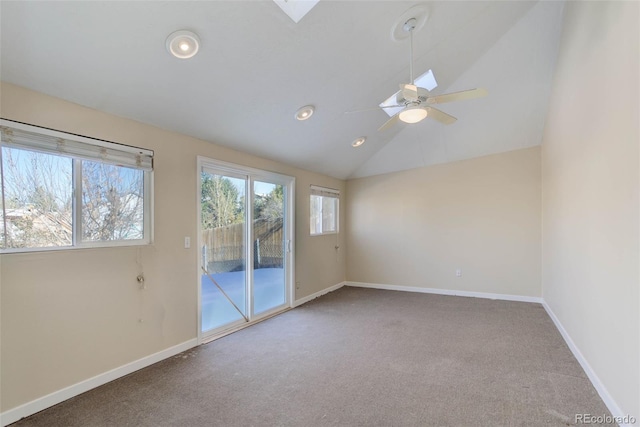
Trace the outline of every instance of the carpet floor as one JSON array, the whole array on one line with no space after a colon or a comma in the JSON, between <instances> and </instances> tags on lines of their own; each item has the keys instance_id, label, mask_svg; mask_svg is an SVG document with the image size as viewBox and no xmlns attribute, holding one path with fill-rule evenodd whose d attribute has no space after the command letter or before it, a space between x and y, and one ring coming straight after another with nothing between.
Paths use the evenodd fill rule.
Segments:
<instances>
[{"instance_id":1,"label":"carpet floor","mask_svg":"<svg viewBox=\"0 0 640 427\"><path fill-rule=\"evenodd\" d=\"M610 415L606 407L541 305L537 304L345 287L273 318L161 362L83 394L14 424L18 426L409 426L555 426L575 425L576 414Z\"/></svg>"}]
</instances>

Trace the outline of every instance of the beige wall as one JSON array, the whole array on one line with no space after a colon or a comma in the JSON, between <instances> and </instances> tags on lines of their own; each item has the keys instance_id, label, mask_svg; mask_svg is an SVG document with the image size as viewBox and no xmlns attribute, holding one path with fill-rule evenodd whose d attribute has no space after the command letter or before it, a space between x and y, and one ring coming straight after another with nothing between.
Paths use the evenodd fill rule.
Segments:
<instances>
[{"instance_id":1,"label":"beige wall","mask_svg":"<svg viewBox=\"0 0 640 427\"><path fill-rule=\"evenodd\" d=\"M541 295L540 274L541 183L539 146L475 159L347 181L347 200L348 260L347 277L349 281L537 297ZM462 277L455 277L456 268L462 269Z\"/></svg>"},{"instance_id":2,"label":"beige wall","mask_svg":"<svg viewBox=\"0 0 640 427\"><path fill-rule=\"evenodd\" d=\"M567 2L562 43L542 150L537 147L464 161L349 181L348 183L65 102L7 84L1 84L0 111L1 117L156 150L155 243L141 248L113 248L3 255L0 264L1 366L1 411L8 409L195 337L197 326L197 248L182 249L183 236L196 236L196 155L200 155L296 176L296 263L297 299L346 280L373 283L528 296L542 295L622 411L639 417L639 286L640 219L638 39L638 3L628 2ZM340 189L349 196L344 198L341 222L349 237L339 236L340 252L335 253L336 236L308 237L308 188L311 183ZM140 292L135 281L138 250L142 258L148 289ZM462 277L455 277L455 269L462 269Z\"/></svg>"},{"instance_id":3,"label":"beige wall","mask_svg":"<svg viewBox=\"0 0 640 427\"><path fill-rule=\"evenodd\" d=\"M563 34L543 145L543 296L591 367L624 413L640 418L639 367L639 217L639 59L639 4L635 2L567 2Z\"/></svg>"},{"instance_id":4,"label":"beige wall","mask_svg":"<svg viewBox=\"0 0 640 427\"><path fill-rule=\"evenodd\" d=\"M1 411L7 410L114 368L194 338L197 334L198 249L193 244L191 249L183 249L183 236L196 237L196 156L200 155L294 176L296 180L296 280L299 284L295 297L299 299L345 280L345 251L335 253L336 236L309 237L309 184L316 184L345 190L345 182L211 144L206 142L86 108L4 83L0 89L0 114L4 118L155 150L155 240L153 245L137 248L112 248L3 255L0 272L1 288ZM139 291L135 279L137 273L136 258L139 249L146 278L147 290ZM339 245L345 247L344 237L340 236Z\"/></svg>"}]
</instances>

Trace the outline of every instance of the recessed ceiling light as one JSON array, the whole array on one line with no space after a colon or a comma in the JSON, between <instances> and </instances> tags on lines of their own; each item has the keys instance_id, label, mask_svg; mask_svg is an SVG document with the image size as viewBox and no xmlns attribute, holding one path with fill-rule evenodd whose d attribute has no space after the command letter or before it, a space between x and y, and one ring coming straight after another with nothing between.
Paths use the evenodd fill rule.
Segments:
<instances>
[{"instance_id":1,"label":"recessed ceiling light","mask_svg":"<svg viewBox=\"0 0 640 427\"><path fill-rule=\"evenodd\" d=\"M359 137L353 141L351 145L354 147L359 147L364 144L365 140L366 142L366 137Z\"/></svg>"},{"instance_id":2,"label":"recessed ceiling light","mask_svg":"<svg viewBox=\"0 0 640 427\"><path fill-rule=\"evenodd\" d=\"M296 111L295 118L300 121L306 120L312 116L314 112L314 108L312 105L308 105L303 107Z\"/></svg>"},{"instance_id":3,"label":"recessed ceiling light","mask_svg":"<svg viewBox=\"0 0 640 427\"><path fill-rule=\"evenodd\" d=\"M180 30L169 35L166 41L166 49L174 56L181 59L187 59L193 57L198 51L200 42L198 36L193 32L185 30Z\"/></svg>"}]
</instances>

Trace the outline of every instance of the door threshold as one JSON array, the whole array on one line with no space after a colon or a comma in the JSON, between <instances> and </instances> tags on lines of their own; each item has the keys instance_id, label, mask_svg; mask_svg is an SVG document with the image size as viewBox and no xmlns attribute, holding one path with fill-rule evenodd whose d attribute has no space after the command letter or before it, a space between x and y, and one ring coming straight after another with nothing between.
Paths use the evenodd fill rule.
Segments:
<instances>
[{"instance_id":1,"label":"door threshold","mask_svg":"<svg viewBox=\"0 0 640 427\"><path fill-rule=\"evenodd\" d=\"M292 307L286 307L281 310L267 315L258 319L238 325L210 336L201 339L200 345L206 344L216 340L223 337L231 334L269 319L276 316L284 313L292 309Z\"/></svg>"}]
</instances>

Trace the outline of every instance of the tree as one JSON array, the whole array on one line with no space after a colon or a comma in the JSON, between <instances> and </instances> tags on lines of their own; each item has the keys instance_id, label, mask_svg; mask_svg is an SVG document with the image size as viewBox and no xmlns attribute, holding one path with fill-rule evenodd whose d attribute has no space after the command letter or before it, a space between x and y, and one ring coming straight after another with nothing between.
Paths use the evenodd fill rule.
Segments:
<instances>
[{"instance_id":1,"label":"tree","mask_svg":"<svg viewBox=\"0 0 640 427\"><path fill-rule=\"evenodd\" d=\"M143 195L144 189L144 172L139 170L89 161L82 161L82 239L91 241L139 239L143 239L144 209Z\"/></svg>"},{"instance_id":2,"label":"tree","mask_svg":"<svg viewBox=\"0 0 640 427\"><path fill-rule=\"evenodd\" d=\"M259 220L257 219L271 220L282 219L284 215L283 209L284 203L284 195L283 191L284 187L281 185L275 185L271 192L265 195L256 195L256 199L254 203L254 219Z\"/></svg>"},{"instance_id":3,"label":"tree","mask_svg":"<svg viewBox=\"0 0 640 427\"><path fill-rule=\"evenodd\" d=\"M82 235L77 238L85 241L139 239L143 238L144 228L144 171L135 169L85 160L76 160L54 154L48 154L14 148L2 147L2 189L5 202L2 221L3 243L5 247L16 248L71 246L73 239L73 175L74 165L80 168L77 172L82 175L81 198L77 220L82 222Z\"/></svg>"},{"instance_id":4,"label":"tree","mask_svg":"<svg viewBox=\"0 0 640 427\"><path fill-rule=\"evenodd\" d=\"M71 245L72 238L72 160L68 158L24 150L2 147L2 188L4 200L2 224L4 246L10 248L61 246Z\"/></svg>"},{"instance_id":5,"label":"tree","mask_svg":"<svg viewBox=\"0 0 640 427\"><path fill-rule=\"evenodd\" d=\"M216 228L244 221L244 198L239 196L239 192L230 179L217 175L213 175L202 172L202 179L201 202L202 227L206 229Z\"/></svg>"}]
</instances>

